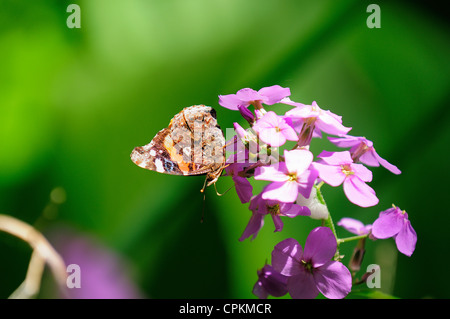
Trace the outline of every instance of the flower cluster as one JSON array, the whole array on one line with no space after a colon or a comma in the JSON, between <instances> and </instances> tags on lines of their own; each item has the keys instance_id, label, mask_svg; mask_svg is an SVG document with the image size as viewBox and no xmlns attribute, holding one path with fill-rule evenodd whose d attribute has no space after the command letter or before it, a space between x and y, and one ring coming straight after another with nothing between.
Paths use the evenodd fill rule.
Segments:
<instances>
[{"instance_id":1,"label":"flower cluster","mask_svg":"<svg viewBox=\"0 0 450 319\"><path fill-rule=\"evenodd\" d=\"M320 293L329 298L344 298L351 291L354 281L354 271L361 264L362 258L351 260L353 274L340 262L339 245L347 241L358 240L360 250L365 238L378 239L394 238L399 251L410 257L415 248L417 236L408 218L408 214L395 206L382 212L371 226L350 218L342 218L338 224L356 235L345 239L338 238L333 222L320 190L325 183L333 187L343 186L343 192L350 202L361 207L371 207L377 205L379 200L373 188L368 185L372 180L372 173L367 167L382 166L395 174L402 173L398 168L379 156L369 139L348 135L352 127L343 126L342 117L322 108L314 101L310 106L290 100L290 89L275 85L257 90L245 88L233 94L219 96L219 104L228 109L238 111L249 124L247 129L234 122L235 137L230 141L231 154L227 159L226 173L233 178L237 194L242 203L249 203L251 217L240 239L255 238L263 226L266 215L271 215L277 232L283 229L282 217L309 216L323 221L322 226L312 229L303 248L294 238L289 238L277 244L273 249L271 265L267 263L258 273L258 280L253 289L254 294L262 299L270 295L277 297L288 293L293 298L314 298ZM324 134L330 135L327 140L345 150L337 152L323 151L316 156L309 150L313 138L322 138ZM251 179L269 182L260 193L254 194ZM283 103L290 108L285 114L277 115L275 107L268 111L265 107Z\"/></svg>"}]
</instances>

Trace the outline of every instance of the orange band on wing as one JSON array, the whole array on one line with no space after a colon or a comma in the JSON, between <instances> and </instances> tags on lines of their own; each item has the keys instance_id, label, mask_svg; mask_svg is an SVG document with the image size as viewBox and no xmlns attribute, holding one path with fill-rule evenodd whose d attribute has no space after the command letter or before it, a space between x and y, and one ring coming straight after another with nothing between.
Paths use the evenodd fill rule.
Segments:
<instances>
[{"instance_id":1,"label":"orange band on wing","mask_svg":"<svg viewBox=\"0 0 450 319\"><path fill-rule=\"evenodd\" d=\"M164 145L165 149L169 152L170 157L172 161L177 162L179 169L183 172L189 172L189 163L184 162L183 160L183 156L177 153L177 151L175 147L174 149L174 144L172 139L167 139L166 137L164 141Z\"/></svg>"}]
</instances>

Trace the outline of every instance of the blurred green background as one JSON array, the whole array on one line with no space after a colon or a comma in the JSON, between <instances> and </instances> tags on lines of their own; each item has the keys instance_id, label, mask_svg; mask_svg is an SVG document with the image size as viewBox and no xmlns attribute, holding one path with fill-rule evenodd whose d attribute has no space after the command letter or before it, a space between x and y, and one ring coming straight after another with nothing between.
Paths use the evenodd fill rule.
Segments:
<instances>
[{"instance_id":1,"label":"blurred green background","mask_svg":"<svg viewBox=\"0 0 450 319\"><path fill-rule=\"evenodd\" d=\"M98 262L100 273L111 273L96 284L115 287L123 293L122 297L177 298L255 298L250 291L257 279L256 271L269 261L273 246L284 238L293 237L303 244L308 232L320 223L305 217L285 220L285 230L276 234L270 217L255 241L237 241L251 216L247 206L240 203L234 190L218 198L211 187L207 192L204 223L200 223L203 204L200 191L205 177L187 178L160 174L139 168L130 161L129 154L134 147L146 144L184 107L204 103L217 109L219 124L224 129L241 120L240 114L218 106L218 95L234 93L245 86L255 89L276 84L290 88L293 100L308 104L315 100L322 107L342 116L344 125L354 127L350 134L373 140L380 155L400 168L403 173L397 176L382 168L373 168L374 179L371 184L380 199L378 206L364 209L349 203L341 188L322 187L323 193L335 221L347 215L371 224L380 212L394 204L407 211L418 236L416 251L410 258L398 253L392 239L368 243L363 269L372 262L381 265L381 292L404 298L449 298L450 279L446 274L446 265L450 262L448 230L450 215L445 201L448 195L450 129L449 125L450 51L448 18L441 7L420 1L376 1L381 9L381 29L369 29L366 24L368 1L228 0L111 0L77 1L45 0L38 1L0 0L0 213L14 216L35 226L45 234L63 255L70 254L60 236L78 236L96 244L88 245L113 254L124 268L114 268L112 260ZM24 279L31 251L26 244L11 236L0 233L0 298L7 298ZM75 2L81 7L81 29L70 29L66 26L67 6ZM40 297L52 298L52 279L46 275ZM335 150L326 140L314 141L312 151ZM226 176L216 184L222 193L233 184ZM120 276L132 287L129 296L116 281ZM347 263L354 244L348 244L342 249ZM342 229L337 229L341 237L351 235ZM82 282L90 270L82 268ZM101 257L101 253L92 253L89 258Z\"/></svg>"}]
</instances>

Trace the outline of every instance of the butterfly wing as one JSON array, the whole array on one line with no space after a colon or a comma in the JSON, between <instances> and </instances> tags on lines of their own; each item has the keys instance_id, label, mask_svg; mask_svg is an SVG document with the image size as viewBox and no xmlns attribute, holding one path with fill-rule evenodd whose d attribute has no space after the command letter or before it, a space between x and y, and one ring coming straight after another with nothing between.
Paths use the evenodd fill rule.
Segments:
<instances>
[{"instance_id":1,"label":"butterfly wing","mask_svg":"<svg viewBox=\"0 0 450 319\"><path fill-rule=\"evenodd\" d=\"M210 107L202 105L198 105L185 108L172 119L168 127L158 132L151 142L144 146L135 148L131 154L131 158L134 163L143 168L167 174L176 175L198 175L209 174L222 169L225 163L225 139L215 117L215 110Z\"/></svg>"},{"instance_id":2,"label":"butterfly wing","mask_svg":"<svg viewBox=\"0 0 450 319\"><path fill-rule=\"evenodd\" d=\"M169 129L165 128L158 133L148 145L134 148L131 154L131 160L137 165L143 168L166 174L177 175L183 175L183 171L179 167L177 163L171 158L169 150L164 147L166 139L169 141L171 140Z\"/></svg>"}]
</instances>

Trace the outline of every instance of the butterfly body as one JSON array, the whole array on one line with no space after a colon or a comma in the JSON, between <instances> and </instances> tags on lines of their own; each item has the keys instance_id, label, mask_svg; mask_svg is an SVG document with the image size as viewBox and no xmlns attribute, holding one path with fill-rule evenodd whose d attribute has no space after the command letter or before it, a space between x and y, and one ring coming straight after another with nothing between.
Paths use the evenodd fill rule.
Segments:
<instances>
[{"instance_id":1,"label":"butterfly body","mask_svg":"<svg viewBox=\"0 0 450 319\"><path fill-rule=\"evenodd\" d=\"M133 162L140 167L165 174L190 176L195 175L207 175L207 185L210 185L216 181L221 174L225 165L225 139L222 131L217 122L215 110L209 106L201 105L195 105L187 107L173 117L168 126L157 133L150 143L144 146L135 147L130 155Z\"/></svg>"}]
</instances>

